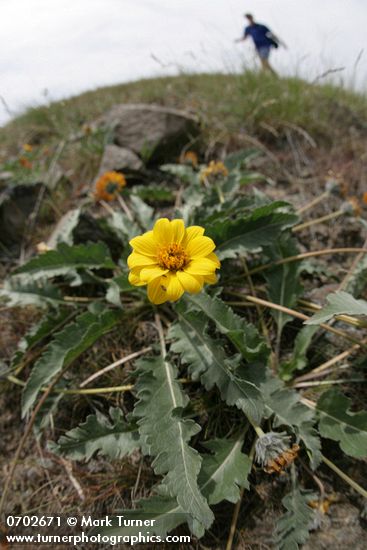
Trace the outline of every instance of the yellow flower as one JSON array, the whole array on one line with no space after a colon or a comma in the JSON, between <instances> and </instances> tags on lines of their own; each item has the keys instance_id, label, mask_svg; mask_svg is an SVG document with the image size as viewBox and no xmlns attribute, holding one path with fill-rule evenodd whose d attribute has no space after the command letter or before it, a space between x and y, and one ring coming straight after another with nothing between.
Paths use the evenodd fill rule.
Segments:
<instances>
[{"instance_id":1,"label":"yellow flower","mask_svg":"<svg viewBox=\"0 0 367 550\"><path fill-rule=\"evenodd\" d=\"M33 148L31 144L25 143L22 147L25 152L32 152Z\"/></svg>"},{"instance_id":2,"label":"yellow flower","mask_svg":"<svg viewBox=\"0 0 367 550\"><path fill-rule=\"evenodd\" d=\"M193 151L188 150L180 158L180 163L182 164L191 165L195 169L198 165L198 155Z\"/></svg>"},{"instance_id":3,"label":"yellow flower","mask_svg":"<svg viewBox=\"0 0 367 550\"><path fill-rule=\"evenodd\" d=\"M177 219L170 221L165 217L156 221L153 229L140 236L134 238L129 242L133 249L127 260L130 271L129 276L129 282L135 286L147 285L148 299L155 304L159 304L169 301L177 301L185 291L194 294L200 292L203 287L204 283L214 284L217 280L215 272L220 266L220 262L214 252L215 244L212 239L204 235L204 228L197 226L185 227L183 220Z\"/></svg>"},{"instance_id":4,"label":"yellow flower","mask_svg":"<svg viewBox=\"0 0 367 550\"><path fill-rule=\"evenodd\" d=\"M97 180L94 195L96 200L113 201L121 191L126 185L126 181L125 177L121 174L115 171L111 171L104 174Z\"/></svg>"},{"instance_id":5,"label":"yellow flower","mask_svg":"<svg viewBox=\"0 0 367 550\"><path fill-rule=\"evenodd\" d=\"M223 162L211 160L209 165L204 168L203 169L200 174L200 179L202 183L224 177L228 176L228 171Z\"/></svg>"}]
</instances>

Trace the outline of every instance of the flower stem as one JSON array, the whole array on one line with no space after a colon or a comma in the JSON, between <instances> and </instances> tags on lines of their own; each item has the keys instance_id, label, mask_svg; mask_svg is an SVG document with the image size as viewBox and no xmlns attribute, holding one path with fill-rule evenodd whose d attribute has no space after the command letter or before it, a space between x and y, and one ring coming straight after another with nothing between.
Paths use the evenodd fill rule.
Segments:
<instances>
[{"instance_id":1,"label":"flower stem","mask_svg":"<svg viewBox=\"0 0 367 550\"><path fill-rule=\"evenodd\" d=\"M326 191L302 207L297 210L296 213L298 215L315 206L321 202L326 198L328 197L330 193L329 191Z\"/></svg>"},{"instance_id":2,"label":"flower stem","mask_svg":"<svg viewBox=\"0 0 367 550\"><path fill-rule=\"evenodd\" d=\"M341 470L331 461L323 455L322 454L322 459L325 464L331 469L342 479L348 484L357 492L366 499L367 499L367 491L357 483Z\"/></svg>"},{"instance_id":3,"label":"flower stem","mask_svg":"<svg viewBox=\"0 0 367 550\"><path fill-rule=\"evenodd\" d=\"M344 214L345 214L345 210L340 209L336 211L324 216L314 219L308 221L293 227L292 230L293 233L301 231L304 229L308 228L316 224L322 223L329 220L334 219Z\"/></svg>"}]
</instances>

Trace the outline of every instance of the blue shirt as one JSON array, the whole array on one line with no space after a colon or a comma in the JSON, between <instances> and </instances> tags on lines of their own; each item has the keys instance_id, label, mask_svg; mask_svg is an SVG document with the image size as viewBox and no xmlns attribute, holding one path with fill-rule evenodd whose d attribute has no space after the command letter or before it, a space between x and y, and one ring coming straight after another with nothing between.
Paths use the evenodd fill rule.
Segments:
<instances>
[{"instance_id":1,"label":"blue shirt","mask_svg":"<svg viewBox=\"0 0 367 550\"><path fill-rule=\"evenodd\" d=\"M264 47L269 47L273 45L273 41L267 36L270 32L269 28L264 25L255 23L255 24L247 26L245 29L244 34L245 37L250 36L253 40L256 48L258 49Z\"/></svg>"}]
</instances>

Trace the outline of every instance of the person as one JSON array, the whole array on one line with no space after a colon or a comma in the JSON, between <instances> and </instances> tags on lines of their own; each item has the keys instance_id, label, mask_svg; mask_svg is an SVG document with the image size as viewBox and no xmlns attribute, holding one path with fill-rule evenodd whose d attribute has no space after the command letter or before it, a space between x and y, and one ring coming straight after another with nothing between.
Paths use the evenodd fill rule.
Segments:
<instances>
[{"instance_id":1,"label":"person","mask_svg":"<svg viewBox=\"0 0 367 550\"><path fill-rule=\"evenodd\" d=\"M275 76L276 73L269 63L269 57L272 48L278 48L280 44L286 47L284 43L274 35L268 27L262 24L255 22L253 15L249 14L245 14L249 24L245 27L243 37L235 41L240 42L245 40L249 37L251 37L253 41L263 69L272 72Z\"/></svg>"}]
</instances>

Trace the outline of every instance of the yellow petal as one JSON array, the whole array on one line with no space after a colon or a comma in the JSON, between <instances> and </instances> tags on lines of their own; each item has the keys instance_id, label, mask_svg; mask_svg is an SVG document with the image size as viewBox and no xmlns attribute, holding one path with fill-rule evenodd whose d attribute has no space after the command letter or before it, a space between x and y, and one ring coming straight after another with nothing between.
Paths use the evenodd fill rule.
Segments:
<instances>
[{"instance_id":1,"label":"yellow petal","mask_svg":"<svg viewBox=\"0 0 367 550\"><path fill-rule=\"evenodd\" d=\"M153 266L147 266L142 269L140 273L140 278L147 283L151 282L153 280L166 274L168 271L167 269L165 270L160 267L156 265L151 265Z\"/></svg>"},{"instance_id":2,"label":"yellow petal","mask_svg":"<svg viewBox=\"0 0 367 550\"><path fill-rule=\"evenodd\" d=\"M184 292L184 289L176 275L177 274L171 273L169 273L167 277L167 283L163 282L165 278L162 278L162 281L163 285L167 284L166 288L167 290L166 291L167 299L171 301L176 301L181 297Z\"/></svg>"},{"instance_id":3,"label":"yellow petal","mask_svg":"<svg viewBox=\"0 0 367 550\"><path fill-rule=\"evenodd\" d=\"M151 302L158 305L163 303L168 300L167 295L167 294L165 290L164 291L161 284L161 280L162 279L158 278L148 284L147 290L148 297Z\"/></svg>"},{"instance_id":4,"label":"yellow petal","mask_svg":"<svg viewBox=\"0 0 367 550\"><path fill-rule=\"evenodd\" d=\"M171 243L171 234L170 221L166 218L162 218L157 220L154 226L153 231L154 238L159 246L165 245Z\"/></svg>"},{"instance_id":5,"label":"yellow petal","mask_svg":"<svg viewBox=\"0 0 367 550\"><path fill-rule=\"evenodd\" d=\"M157 244L155 240L153 235L153 231L147 231L144 235L133 238L129 243L132 247L134 251L142 255L155 256L157 251Z\"/></svg>"},{"instance_id":6,"label":"yellow petal","mask_svg":"<svg viewBox=\"0 0 367 550\"><path fill-rule=\"evenodd\" d=\"M186 248L186 252L187 252L190 258L200 258L208 256L215 248L215 244L211 238L205 236L201 236L193 239L189 242Z\"/></svg>"},{"instance_id":7,"label":"yellow petal","mask_svg":"<svg viewBox=\"0 0 367 550\"><path fill-rule=\"evenodd\" d=\"M204 234L204 228L203 228L199 226L191 226L186 229L186 233L182 243L183 247L186 248L186 247L191 240Z\"/></svg>"},{"instance_id":8,"label":"yellow petal","mask_svg":"<svg viewBox=\"0 0 367 550\"><path fill-rule=\"evenodd\" d=\"M129 268L141 267L151 265L157 265L156 259L155 259L151 257L136 253L137 252L132 252L127 259L127 263Z\"/></svg>"},{"instance_id":9,"label":"yellow petal","mask_svg":"<svg viewBox=\"0 0 367 550\"><path fill-rule=\"evenodd\" d=\"M218 279L217 280L217 276L214 272L214 274L203 276L204 283L211 284L216 284Z\"/></svg>"},{"instance_id":10,"label":"yellow petal","mask_svg":"<svg viewBox=\"0 0 367 550\"><path fill-rule=\"evenodd\" d=\"M218 258L215 253L212 253L208 255L207 258L211 260L216 264L217 268L220 268L221 264Z\"/></svg>"},{"instance_id":11,"label":"yellow petal","mask_svg":"<svg viewBox=\"0 0 367 550\"><path fill-rule=\"evenodd\" d=\"M204 275L202 276L210 275L214 273L217 266L211 259L205 258L199 259L194 259L184 268L184 272L188 273L192 275Z\"/></svg>"},{"instance_id":12,"label":"yellow petal","mask_svg":"<svg viewBox=\"0 0 367 550\"><path fill-rule=\"evenodd\" d=\"M183 271L177 271L177 277L179 281L184 289L186 291L193 294L200 292L203 286L204 280L203 276L194 276L187 273Z\"/></svg>"},{"instance_id":13,"label":"yellow petal","mask_svg":"<svg viewBox=\"0 0 367 550\"><path fill-rule=\"evenodd\" d=\"M184 223L182 219L176 219L172 221L171 221L170 225L171 235L171 242L173 243L180 244L183 239L185 235L185 228Z\"/></svg>"},{"instance_id":14,"label":"yellow petal","mask_svg":"<svg viewBox=\"0 0 367 550\"><path fill-rule=\"evenodd\" d=\"M140 270L139 269L138 273L131 271L129 274L128 279L131 285L136 286L142 286L146 285L146 282L143 282L140 278L139 274L138 274Z\"/></svg>"}]
</instances>

